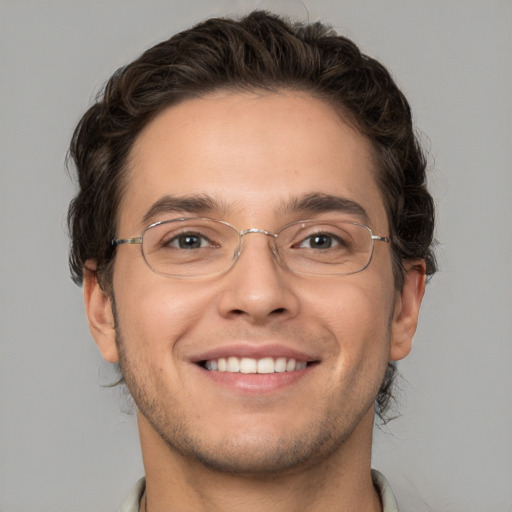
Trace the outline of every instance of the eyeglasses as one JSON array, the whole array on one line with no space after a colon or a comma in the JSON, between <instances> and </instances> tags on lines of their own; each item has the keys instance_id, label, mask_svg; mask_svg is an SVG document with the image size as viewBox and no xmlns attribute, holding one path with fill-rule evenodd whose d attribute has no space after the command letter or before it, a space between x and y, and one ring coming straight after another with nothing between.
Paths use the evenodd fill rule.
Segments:
<instances>
[{"instance_id":1,"label":"eyeglasses","mask_svg":"<svg viewBox=\"0 0 512 512\"><path fill-rule=\"evenodd\" d=\"M249 234L262 234L270 238L270 250L282 266L295 273L314 276L341 276L357 273L368 267L372 258L375 241L390 243L390 238L374 235L369 227L334 217L324 220L309 220L294 222L286 225L276 233L256 228L239 231L231 225L223 221L206 218L178 218L154 223L147 227L140 237L111 240L114 246L125 244L141 244L142 254L148 266L156 273L176 278L189 278L219 275L226 272L235 264L241 253L243 245L243 237Z\"/></svg>"}]
</instances>

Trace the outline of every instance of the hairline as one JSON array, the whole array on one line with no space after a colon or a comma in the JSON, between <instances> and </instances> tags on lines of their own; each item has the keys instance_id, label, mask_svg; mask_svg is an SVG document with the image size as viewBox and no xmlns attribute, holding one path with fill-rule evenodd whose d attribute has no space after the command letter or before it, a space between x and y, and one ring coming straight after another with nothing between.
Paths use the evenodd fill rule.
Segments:
<instances>
[{"instance_id":1,"label":"hairline","mask_svg":"<svg viewBox=\"0 0 512 512\"><path fill-rule=\"evenodd\" d=\"M326 106L332 109L342 123L359 135L366 143L370 164L370 169L382 201L386 214L389 234L392 238L392 222L388 199L382 184L382 180L384 172L383 163L379 158L378 143L365 134L353 113L341 103L318 90L313 86L309 87L306 85L294 87L284 82L276 85L243 83L220 86L205 87L203 91L178 94L172 99L155 109L144 121L139 129L135 131L124 161L119 166L117 197L117 202L113 218L114 232L118 232L120 221L120 215L129 182L130 173L136 172L134 166L134 149L140 137L153 121L168 110L187 101L205 99L209 97L214 100L223 95L242 94L246 93L255 94L266 94L300 93L323 102ZM398 261L391 244L395 288L400 292L403 287L403 279L401 275L403 265L407 260L402 258ZM104 283L109 289L112 285L113 267L115 262L116 250L105 266L106 282Z\"/></svg>"}]
</instances>

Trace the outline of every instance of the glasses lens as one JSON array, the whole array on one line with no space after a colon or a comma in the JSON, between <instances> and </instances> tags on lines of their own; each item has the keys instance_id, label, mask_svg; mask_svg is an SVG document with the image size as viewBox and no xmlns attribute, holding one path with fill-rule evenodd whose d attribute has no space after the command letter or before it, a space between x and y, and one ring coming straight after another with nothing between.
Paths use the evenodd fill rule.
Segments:
<instances>
[{"instance_id":1,"label":"glasses lens","mask_svg":"<svg viewBox=\"0 0 512 512\"><path fill-rule=\"evenodd\" d=\"M239 239L237 231L230 226L219 221L208 219L193 218L195 219L180 219L161 222L150 226L143 235L142 249L144 257L147 263L155 272L166 275L178 277L188 277L210 275L221 273L229 269L233 262L239 246Z\"/></svg>"},{"instance_id":2,"label":"glasses lens","mask_svg":"<svg viewBox=\"0 0 512 512\"><path fill-rule=\"evenodd\" d=\"M311 221L300 222L289 225L282 229L277 240L278 251L282 260L290 270L303 274L318 275L345 275L359 272L368 266L372 255L373 243L370 230L365 226L349 222L333 219L325 222Z\"/></svg>"}]
</instances>

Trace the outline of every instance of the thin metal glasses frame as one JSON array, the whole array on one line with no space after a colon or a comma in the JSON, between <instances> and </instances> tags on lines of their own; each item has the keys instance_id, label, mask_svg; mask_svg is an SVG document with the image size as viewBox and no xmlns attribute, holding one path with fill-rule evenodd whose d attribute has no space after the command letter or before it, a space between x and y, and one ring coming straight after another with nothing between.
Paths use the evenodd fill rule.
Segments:
<instances>
[{"instance_id":1,"label":"thin metal glasses frame","mask_svg":"<svg viewBox=\"0 0 512 512\"><path fill-rule=\"evenodd\" d=\"M183 279L206 276L211 274L191 275L177 275L160 272L153 267L147 260L142 247L144 236L151 229L164 224L168 224L176 222L193 221L206 221L224 225L228 227L238 234L239 240L237 251L231 265L221 272L215 273L210 275L222 274L229 271L234 265L240 256L242 249L242 238L247 234L261 234L277 239L282 232L291 226L302 224L310 224L316 222L324 223L317 220L302 220L289 223L284 226L276 233L272 233L266 230L258 228L253 228L245 229L240 231L230 224L224 221L205 217L184 217L182 218L170 219L153 223L146 227L140 236L122 239L113 239L111 242L114 247L125 244L140 244L142 255L146 263L151 270L156 273L167 277L184 278ZM390 243L390 237L375 235L369 227L363 224L349 221L343 221L343 223L361 227L369 232L371 243L367 263L360 269L346 273L326 274L310 273L298 271L291 268L286 264L280 263L292 272L297 274L304 275L331 277L348 275L361 272L367 268L371 262L374 250L374 242L378 241L386 243ZM273 247L273 254L276 254Z\"/></svg>"}]
</instances>

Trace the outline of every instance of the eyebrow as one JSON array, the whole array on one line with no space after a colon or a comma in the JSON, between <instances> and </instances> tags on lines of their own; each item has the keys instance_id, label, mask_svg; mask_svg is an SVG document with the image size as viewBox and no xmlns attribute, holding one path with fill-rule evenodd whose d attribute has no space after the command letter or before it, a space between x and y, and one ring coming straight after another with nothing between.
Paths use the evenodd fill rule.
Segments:
<instances>
[{"instance_id":1,"label":"eyebrow","mask_svg":"<svg viewBox=\"0 0 512 512\"><path fill-rule=\"evenodd\" d=\"M284 214L292 214L296 213L311 214L325 213L334 211L348 214L356 216L368 223L369 218L368 214L364 208L358 203L350 199L339 196L321 193L310 193L291 199L293 200L286 204L280 210Z\"/></svg>"},{"instance_id":2,"label":"eyebrow","mask_svg":"<svg viewBox=\"0 0 512 512\"><path fill-rule=\"evenodd\" d=\"M156 201L143 216L143 223L147 223L156 218L165 214L179 213L194 214L203 214L226 209L219 204L219 203L209 196L205 194L200 195L178 196L166 195Z\"/></svg>"},{"instance_id":3,"label":"eyebrow","mask_svg":"<svg viewBox=\"0 0 512 512\"><path fill-rule=\"evenodd\" d=\"M282 215L309 215L336 211L356 216L367 222L369 217L365 209L358 203L350 199L339 196L321 193L310 193L295 197L280 205L275 211ZM205 215L213 212L226 215L229 208L206 194L182 196L165 195L156 201L143 216L143 223L147 224L164 215L180 213L198 215Z\"/></svg>"}]
</instances>

